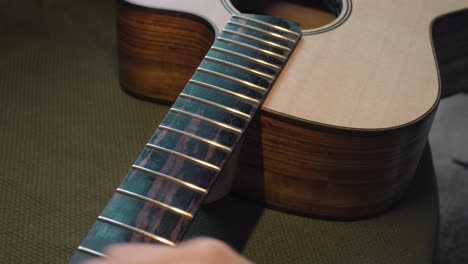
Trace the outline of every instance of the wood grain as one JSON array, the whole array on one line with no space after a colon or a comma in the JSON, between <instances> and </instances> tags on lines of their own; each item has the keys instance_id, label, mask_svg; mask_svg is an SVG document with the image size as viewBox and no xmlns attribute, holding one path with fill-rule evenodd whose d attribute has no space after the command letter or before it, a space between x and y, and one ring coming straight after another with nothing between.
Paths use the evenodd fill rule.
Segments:
<instances>
[{"instance_id":1,"label":"wood grain","mask_svg":"<svg viewBox=\"0 0 468 264\"><path fill-rule=\"evenodd\" d=\"M131 8L121 1L118 7L119 15L117 19L119 60L120 84L127 92L139 94L165 101L174 101L178 94L173 91L180 91L184 87L179 84L185 85L212 44L214 37L213 28L206 22L196 16L174 12L170 12L171 19L167 19L168 13L156 12L150 9L135 6ZM138 87L139 91L134 91L133 87Z\"/></svg>"},{"instance_id":2,"label":"wood grain","mask_svg":"<svg viewBox=\"0 0 468 264\"><path fill-rule=\"evenodd\" d=\"M354 219L371 216L383 212L399 201L410 183L422 152L433 116L407 127L383 132L355 131L343 131L299 123L263 112L253 124L247 134L240 153L240 158L234 190L239 195L266 203L272 207L303 215L342 219Z\"/></svg>"}]
</instances>

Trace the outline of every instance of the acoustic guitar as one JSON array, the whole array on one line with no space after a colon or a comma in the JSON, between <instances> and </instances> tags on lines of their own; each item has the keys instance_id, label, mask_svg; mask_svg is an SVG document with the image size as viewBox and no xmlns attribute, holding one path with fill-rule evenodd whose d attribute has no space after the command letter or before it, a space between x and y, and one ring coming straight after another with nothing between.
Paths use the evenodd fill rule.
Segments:
<instances>
[{"instance_id":1,"label":"acoustic guitar","mask_svg":"<svg viewBox=\"0 0 468 264\"><path fill-rule=\"evenodd\" d=\"M120 0L117 5L120 83L124 90L137 96L173 103L168 113L87 235L72 258L70 263L77 263L89 257L102 257L104 248L112 243L137 241L174 246L181 238L218 177L235 151L238 156L234 189L237 194L259 201L278 209L303 215L343 219L354 219L368 217L383 212L399 201L410 183L422 153L440 96L438 73L430 35L431 21L438 16L468 6L468 1L452 0L378 1L372 0L270 1L186 0ZM279 15L294 20L297 24L276 16L244 14L248 12Z\"/></svg>"}]
</instances>

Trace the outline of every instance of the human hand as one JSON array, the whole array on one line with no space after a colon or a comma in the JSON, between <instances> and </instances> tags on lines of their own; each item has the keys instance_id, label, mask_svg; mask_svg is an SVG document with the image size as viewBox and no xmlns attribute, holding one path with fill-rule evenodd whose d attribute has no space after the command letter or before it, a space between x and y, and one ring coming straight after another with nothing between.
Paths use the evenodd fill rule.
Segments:
<instances>
[{"instance_id":1,"label":"human hand","mask_svg":"<svg viewBox=\"0 0 468 264\"><path fill-rule=\"evenodd\" d=\"M157 245L141 244L118 244L108 247L105 251L108 258L95 259L90 261L85 262L85 264L161 264L213 264L217 263L230 264L251 264L251 262L238 254L231 248L221 241L209 238L198 238L181 243L175 247L170 247Z\"/></svg>"}]
</instances>

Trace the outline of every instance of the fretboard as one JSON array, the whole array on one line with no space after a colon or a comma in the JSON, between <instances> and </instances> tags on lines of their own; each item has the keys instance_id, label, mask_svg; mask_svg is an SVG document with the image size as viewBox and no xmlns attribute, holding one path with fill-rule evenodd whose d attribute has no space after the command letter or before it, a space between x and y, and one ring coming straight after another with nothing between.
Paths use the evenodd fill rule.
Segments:
<instances>
[{"instance_id":1,"label":"fretboard","mask_svg":"<svg viewBox=\"0 0 468 264\"><path fill-rule=\"evenodd\" d=\"M207 194L228 160L254 115L265 98L300 38L300 29L292 23L275 17L235 14L231 18L182 92L147 144L103 211L72 257L70 263L79 263L88 258L104 256L104 248L113 243L132 242L158 243L173 246L181 239Z\"/></svg>"}]
</instances>

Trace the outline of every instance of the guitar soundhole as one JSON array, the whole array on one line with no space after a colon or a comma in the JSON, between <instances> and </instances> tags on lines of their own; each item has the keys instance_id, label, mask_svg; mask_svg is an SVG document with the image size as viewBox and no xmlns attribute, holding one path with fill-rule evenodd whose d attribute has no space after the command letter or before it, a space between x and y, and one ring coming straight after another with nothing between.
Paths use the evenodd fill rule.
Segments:
<instances>
[{"instance_id":1,"label":"guitar soundhole","mask_svg":"<svg viewBox=\"0 0 468 264\"><path fill-rule=\"evenodd\" d=\"M340 14L343 7L342 0L254 0L231 0L232 5L239 11L243 13L265 14L266 15L276 16L288 19L299 25L302 30L309 30L321 27L334 21Z\"/></svg>"}]
</instances>

